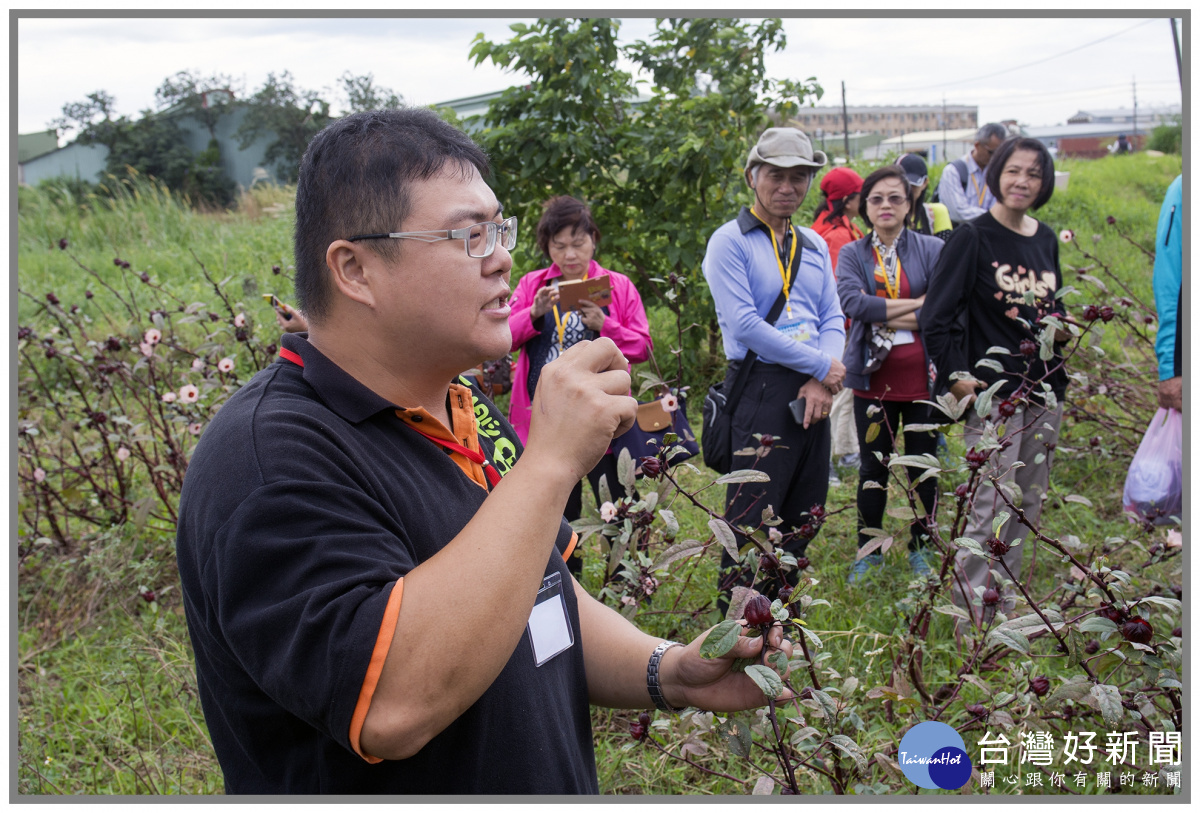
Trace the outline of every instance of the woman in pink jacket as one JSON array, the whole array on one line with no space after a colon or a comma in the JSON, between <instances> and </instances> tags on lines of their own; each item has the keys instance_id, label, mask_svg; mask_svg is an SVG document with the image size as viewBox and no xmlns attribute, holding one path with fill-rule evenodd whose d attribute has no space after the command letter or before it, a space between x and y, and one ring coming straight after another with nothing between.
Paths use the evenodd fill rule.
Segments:
<instances>
[{"instance_id":1,"label":"woman in pink jacket","mask_svg":"<svg viewBox=\"0 0 1200 813\"><path fill-rule=\"evenodd\" d=\"M601 235L586 204L570 196L558 196L547 200L535 234L540 248L553 262L549 267L529 272L519 280L513 300L509 323L513 338L513 350L521 351L513 381L510 420L522 441L527 442L532 399L542 368L567 348L580 341L606 337L612 339L631 364L647 360L652 346L647 317L638 292L628 277L600 266L592 257ZM557 306L559 282L594 278L609 275L612 303L604 307L582 300L578 310L561 311ZM605 475L614 500L625 494L618 480L615 457L608 452L587 476L597 496L600 476ZM564 513L569 521L580 517L582 503L582 482L575 487ZM568 563L577 575L582 561L573 555Z\"/></svg>"}]
</instances>

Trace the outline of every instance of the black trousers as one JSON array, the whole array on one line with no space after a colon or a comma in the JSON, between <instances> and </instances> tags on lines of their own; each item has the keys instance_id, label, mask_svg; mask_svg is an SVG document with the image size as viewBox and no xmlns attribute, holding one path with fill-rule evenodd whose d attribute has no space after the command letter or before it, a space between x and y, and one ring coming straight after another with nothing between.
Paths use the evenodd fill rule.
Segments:
<instances>
[{"instance_id":1,"label":"black trousers","mask_svg":"<svg viewBox=\"0 0 1200 813\"><path fill-rule=\"evenodd\" d=\"M807 522L811 507L826 503L831 449L829 420L820 420L805 429L794 421L788 406L811 376L776 365L756 363L734 412L732 422L733 450L760 446L754 434L771 434L775 439L770 451L765 457L734 456L733 469L756 468L770 475L770 482L733 484L727 486L725 519L735 527L742 525L760 529L763 509L770 505L783 524L777 528L785 535L784 549L798 558L804 554L809 541L792 532ZM751 586L751 570L735 568L737 563L726 552L722 558L721 604L725 605L728 590L735 585ZM725 381L726 392L732 389L738 365L731 362ZM799 577L798 570L788 574L787 581L794 586ZM773 598L775 593L759 589Z\"/></svg>"},{"instance_id":2,"label":"black trousers","mask_svg":"<svg viewBox=\"0 0 1200 813\"><path fill-rule=\"evenodd\" d=\"M888 467L874 455L881 452L885 462L894 453L902 422L905 429L903 435L904 453L908 455L930 454L936 456L938 431L910 432L906 428L912 424L933 423L932 407L926 404L902 401L876 401L855 394L853 407L860 448L859 481L857 493L858 519L858 547L863 547L871 538L861 532L863 528L881 528L887 500ZM930 478L917 485L916 490L927 517L932 517L936 510L937 478ZM927 518L921 518L912 523L909 551L924 547L928 538ZM918 467L906 467L910 485L926 471ZM868 430L873 423L881 424L873 440L867 441ZM868 407L881 406L881 410L868 417ZM863 487L869 482L881 484L883 488Z\"/></svg>"},{"instance_id":3,"label":"black trousers","mask_svg":"<svg viewBox=\"0 0 1200 813\"><path fill-rule=\"evenodd\" d=\"M600 500L599 483L601 477L606 475L611 496L614 502L627 494L618 477L616 455L607 452L586 476L598 505ZM582 480L574 485L564 510L564 516L569 522L580 518L582 511ZM568 558L566 563L569 571L578 579L581 574L583 561L582 555L573 555Z\"/></svg>"}]
</instances>

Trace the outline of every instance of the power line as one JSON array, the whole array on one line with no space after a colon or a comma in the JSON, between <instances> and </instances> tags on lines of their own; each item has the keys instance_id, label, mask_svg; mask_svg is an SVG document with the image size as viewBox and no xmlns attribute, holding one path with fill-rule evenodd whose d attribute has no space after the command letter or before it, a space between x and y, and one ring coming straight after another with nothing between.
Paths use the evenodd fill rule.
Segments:
<instances>
[{"instance_id":1,"label":"power line","mask_svg":"<svg viewBox=\"0 0 1200 813\"><path fill-rule=\"evenodd\" d=\"M1032 62L980 76L922 87L908 88L908 90L919 90L938 89L987 79L1043 63L1092 46L1124 34L1135 29L1156 21L1161 18L1151 18L1121 31L1117 32L1057 54Z\"/></svg>"}]
</instances>

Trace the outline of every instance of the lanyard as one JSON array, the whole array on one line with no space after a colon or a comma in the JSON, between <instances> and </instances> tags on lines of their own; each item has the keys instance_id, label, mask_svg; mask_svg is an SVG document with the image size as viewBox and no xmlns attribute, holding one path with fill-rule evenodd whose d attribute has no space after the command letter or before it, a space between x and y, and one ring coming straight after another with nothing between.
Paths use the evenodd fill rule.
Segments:
<instances>
[{"instance_id":1,"label":"lanyard","mask_svg":"<svg viewBox=\"0 0 1200 813\"><path fill-rule=\"evenodd\" d=\"M789 219L788 224L789 232L792 239L790 254L786 267L783 262L780 249L773 229L759 217L752 206L749 211L766 227L771 239L776 260L779 267L785 295L790 292L792 267L797 251L799 240ZM786 304L788 317L791 318L790 295Z\"/></svg>"},{"instance_id":2,"label":"lanyard","mask_svg":"<svg viewBox=\"0 0 1200 813\"><path fill-rule=\"evenodd\" d=\"M982 207L983 202L987 187L980 188L978 181L975 175L971 173L971 180L974 187L978 193L978 205Z\"/></svg>"},{"instance_id":3,"label":"lanyard","mask_svg":"<svg viewBox=\"0 0 1200 813\"><path fill-rule=\"evenodd\" d=\"M468 448L460 444L430 435L401 420L401 423L432 442L452 451L461 454L469 460L481 466L492 489L500 483L501 475L483 453ZM279 353L280 357L303 368L304 364L302 357L298 354L286 348L280 348Z\"/></svg>"},{"instance_id":4,"label":"lanyard","mask_svg":"<svg viewBox=\"0 0 1200 813\"><path fill-rule=\"evenodd\" d=\"M891 299L897 299L900 287L900 275L902 272L902 266L898 254L896 254L895 276L893 281L892 275L889 273L884 261L876 247L872 247L878 266L878 270L883 270L883 279L887 297Z\"/></svg>"},{"instance_id":5,"label":"lanyard","mask_svg":"<svg viewBox=\"0 0 1200 813\"><path fill-rule=\"evenodd\" d=\"M556 302L553 306L553 312L556 324L560 350L566 350L563 346L565 334L565 319L561 316ZM588 270L585 270L582 280L588 280Z\"/></svg>"}]
</instances>

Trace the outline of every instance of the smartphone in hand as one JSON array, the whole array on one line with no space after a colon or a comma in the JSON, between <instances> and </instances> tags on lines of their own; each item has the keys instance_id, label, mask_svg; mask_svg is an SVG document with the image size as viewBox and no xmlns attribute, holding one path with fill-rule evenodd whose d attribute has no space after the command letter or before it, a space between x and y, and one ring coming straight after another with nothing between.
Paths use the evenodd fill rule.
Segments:
<instances>
[{"instance_id":1,"label":"smartphone in hand","mask_svg":"<svg viewBox=\"0 0 1200 813\"><path fill-rule=\"evenodd\" d=\"M788 407L796 424L802 426L804 425L806 406L806 397L801 397L789 402Z\"/></svg>"},{"instance_id":2,"label":"smartphone in hand","mask_svg":"<svg viewBox=\"0 0 1200 813\"><path fill-rule=\"evenodd\" d=\"M288 321L292 320L292 312L273 294L263 294L263 298L268 301L271 305L282 318Z\"/></svg>"}]
</instances>

